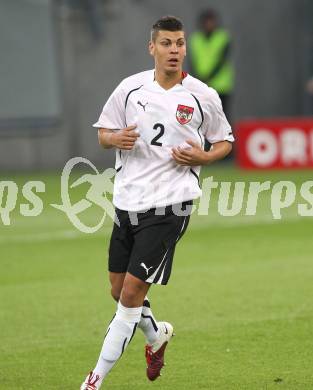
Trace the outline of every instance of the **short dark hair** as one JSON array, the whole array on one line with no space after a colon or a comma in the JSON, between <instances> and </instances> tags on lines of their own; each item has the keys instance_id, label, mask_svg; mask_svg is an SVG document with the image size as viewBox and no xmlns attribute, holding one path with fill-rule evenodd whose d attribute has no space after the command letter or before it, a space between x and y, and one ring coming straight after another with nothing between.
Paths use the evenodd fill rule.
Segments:
<instances>
[{"instance_id":1,"label":"short dark hair","mask_svg":"<svg viewBox=\"0 0 313 390\"><path fill-rule=\"evenodd\" d=\"M162 30L169 31L183 31L184 27L182 22L179 18L172 16L164 16L155 22L152 27L151 34L151 40L155 40L157 33Z\"/></svg>"},{"instance_id":2,"label":"short dark hair","mask_svg":"<svg viewBox=\"0 0 313 390\"><path fill-rule=\"evenodd\" d=\"M210 8L202 11L199 15L198 21L200 26L201 28L205 22L206 23L209 20L213 20L218 21L219 17L217 11L211 8Z\"/></svg>"}]
</instances>

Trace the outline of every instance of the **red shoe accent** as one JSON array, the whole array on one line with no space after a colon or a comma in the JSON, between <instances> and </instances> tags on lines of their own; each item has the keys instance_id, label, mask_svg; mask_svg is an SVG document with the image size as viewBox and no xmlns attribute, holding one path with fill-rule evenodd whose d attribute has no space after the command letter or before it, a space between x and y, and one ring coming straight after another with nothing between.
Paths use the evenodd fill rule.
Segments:
<instances>
[{"instance_id":1,"label":"red shoe accent","mask_svg":"<svg viewBox=\"0 0 313 390\"><path fill-rule=\"evenodd\" d=\"M88 378L87 382L86 383L85 382L86 386L85 390L97 390L96 383L100 380L100 376L98 375L96 375L91 371Z\"/></svg>"},{"instance_id":2,"label":"red shoe accent","mask_svg":"<svg viewBox=\"0 0 313 390\"><path fill-rule=\"evenodd\" d=\"M168 343L169 342L165 342L161 347L159 350L154 353L151 346L150 345L146 345L146 355L145 353L147 364L147 376L150 381L154 381L156 379L161 375L160 372L164 365L164 355L166 347Z\"/></svg>"}]
</instances>

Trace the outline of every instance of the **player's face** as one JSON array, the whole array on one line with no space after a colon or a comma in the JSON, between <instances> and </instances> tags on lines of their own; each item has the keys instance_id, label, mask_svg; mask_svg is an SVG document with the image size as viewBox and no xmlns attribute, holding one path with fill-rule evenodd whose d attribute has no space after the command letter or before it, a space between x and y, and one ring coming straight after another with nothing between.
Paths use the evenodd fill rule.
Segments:
<instances>
[{"instance_id":1,"label":"player's face","mask_svg":"<svg viewBox=\"0 0 313 390\"><path fill-rule=\"evenodd\" d=\"M155 61L155 66L159 71L163 71L166 73L173 73L180 72L182 68L183 61L186 54L186 46L185 35L183 31L164 31L162 30L157 33L155 41L150 41L149 48L150 54L154 57Z\"/></svg>"}]
</instances>

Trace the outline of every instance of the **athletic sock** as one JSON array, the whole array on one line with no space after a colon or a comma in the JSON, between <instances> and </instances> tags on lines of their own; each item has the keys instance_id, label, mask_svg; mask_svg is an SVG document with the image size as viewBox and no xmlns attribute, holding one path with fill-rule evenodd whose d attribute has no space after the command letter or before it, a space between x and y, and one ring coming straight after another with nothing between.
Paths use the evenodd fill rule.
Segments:
<instances>
[{"instance_id":1,"label":"athletic sock","mask_svg":"<svg viewBox=\"0 0 313 390\"><path fill-rule=\"evenodd\" d=\"M93 371L95 375L100 375L100 385L105 377L113 367L116 362L120 357L134 336L138 323L140 320L142 311L142 307L130 308L124 307L119 301L117 311L110 324L107 331L97 365Z\"/></svg>"},{"instance_id":2,"label":"athletic sock","mask_svg":"<svg viewBox=\"0 0 313 390\"><path fill-rule=\"evenodd\" d=\"M146 338L148 344L153 344L159 337L159 329L156 321L150 307L150 303L147 297L146 297L143 304L140 323L139 321L138 325L138 329L139 327L143 332Z\"/></svg>"}]
</instances>

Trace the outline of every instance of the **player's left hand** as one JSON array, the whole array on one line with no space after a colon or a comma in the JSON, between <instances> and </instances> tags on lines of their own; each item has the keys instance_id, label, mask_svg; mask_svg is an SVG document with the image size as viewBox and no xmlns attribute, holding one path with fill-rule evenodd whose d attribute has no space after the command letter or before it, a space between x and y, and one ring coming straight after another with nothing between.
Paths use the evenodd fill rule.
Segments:
<instances>
[{"instance_id":1,"label":"player's left hand","mask_svg":"<svg viewBox=\"0 0 313 390\"><path fill-rule=\"evenodd\" d=\"M178 147L176 148L172 148L172 156L176 163L183 166L194 166L205 165L209 162L207 153L203 150L199 144L191 140L188 140L185 142L191 146L187 148Z\"/></svg>"}]
</instances>

